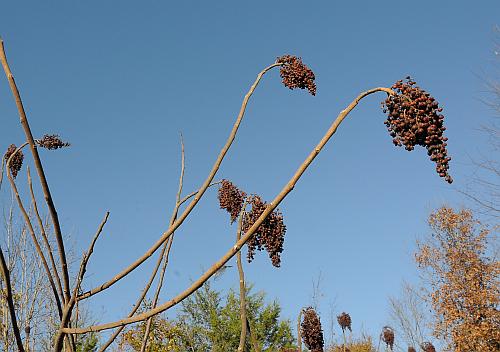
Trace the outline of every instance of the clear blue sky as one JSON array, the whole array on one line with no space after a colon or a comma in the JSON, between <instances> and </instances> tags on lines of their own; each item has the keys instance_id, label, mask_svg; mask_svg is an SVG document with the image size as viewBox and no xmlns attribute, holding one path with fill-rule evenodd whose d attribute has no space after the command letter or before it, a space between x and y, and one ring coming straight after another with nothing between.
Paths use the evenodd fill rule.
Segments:
<instances>
[{"instance_id":1,"label":"clear blue sky","mask_svg":"<svg viewBox=\"0 0 500 352\"><path fill-rule=\"evenodd\" d=\"M423 149L410 153L392 146L379 105L384 95L370 96L358 106L281 206L288 230L281 269L274 269L264 251L246 269L247 279L283 305L283 316L295 320L299 309L311 303L312 281L321 271L322 311L327 330L330 301L335 301L336 310L350 312L356 332L363 328L376 335L387 322L387 296L397 294L402 280L417 281L413 255L415 239L428 232L425 219L431 210L445 203L460 206L466 201L455 191L465 186L472 171L469 158L487 152L487 144L477 128L494 114L480 101L485 95L484 74L492 68L494 42L493 28L499 21L500 1L380 2L217 1L205 2L128 1L34 2L5 2L0 13L0 31L35 134L58 133L73 144L69 150L41 154L65 233L74 238L79 258L107 209L112 216L93 256L85 288L108 279L144 252L166 228L176 194L180 159L179 132L183 132L186 148L185 193L195 190L205 178L234 121L242 99L258 72L282 54L298 55L317 73L317 97L282 87L277 69L266 76L251 101L242 128L216 179L228 178L249 193L258 193L269 200L274 197L323 134L334 118L359 92L380 85L388 86L409 74L444 105L454 185L450 186L439 177ZM226 213L218 209L215 190L209 191L177 235L162 300L177 294L232 246L235 235ZM102 322L125 316L149 273L153 259L143 269L104 294L90 299L90 306ZM10 144L24 141L7 81L0 79L0 151ZM237 272L229 270L215 285L220 288L237 287ZM3 207L8 204L7 186L3 188ZM26 180L24 171L18 181Z\"/></svg>"}]
</instances>

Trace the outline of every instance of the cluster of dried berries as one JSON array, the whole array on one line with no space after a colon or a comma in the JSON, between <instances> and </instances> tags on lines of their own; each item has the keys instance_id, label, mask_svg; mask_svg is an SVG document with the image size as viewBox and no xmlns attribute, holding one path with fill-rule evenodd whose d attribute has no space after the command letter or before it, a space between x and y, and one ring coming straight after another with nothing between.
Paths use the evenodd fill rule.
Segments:
<instances>
[{"instance_id":1,"label":"cluster of dried berries","mask_svg":"<svg viewBox=\"0 0 500 352\"><path fill-rule=\"evenodd\" d=\"M351 325L351 318L349 314L344 312L343 313L338 316L337 315L337 320L343 331L345 331L346 327L348 329L352 332Z\"/></svg>"},{"instance_id":2,"label":"cluster of dried berries","mask_svg":"<svg viewBox=\"0 0 500 352\"><path fill-rule=\"evenodd\" d=\"M308 89L309 93L314 96L316 92L315 76L312 70L304 64L300 58L293 56L289 55L285 55L277 58L276 62L282 64L280 68L280 75L282 79L283 84L287 87L291 89L299 88L302 89Z\"/></svg>"},{"instance_id":3,"label":"cluster of dried berries","mask_svg":"<svg viewBox=\"0 0 500 352\"><path fill-rule=\"evenodd\" d=\"M394 340L395 338L394 331L391 327L387 326L384 326L382 330L381 337L383 342L387 344L386 345L390 347L391 350L393 350Z\"/></svg>"},{"instance_id":4,"label":"cluster of dried berries","mask_svg":"<svg viewBox=\"0 0 500 352\"><path fill-rule=\"evenodd\" d=\"M60 139L58 135L54 134L55 135L46 135L48 134L44 135L42 139L34 141L39 145L39 146L50 150L54 150L56 149L70 146L70 143L66 142L64 142Z\"/></svg>"},{"instance_id":5,"label":"cluster of dried berries","mask_svg":"<svg viewBox=\"0 0 500 352\"><path fill-rule=\"evenodd\" d=\"M443 126L444 117L441 113L442 109L436 100L429 93L414 85L417 83L408 76L405 81L400 80L392 86L396 93L395 95L390 95L382 104L383 111L389 115L385 123L396 147L397 146L404 146L406 150L411 151L417 144L426 148L431 160L436 163L436 170L440 176L445 178L448 183L454 182L448 173L450 157L447 154L447 138L443 136L443 132L447 129Z\"/></svg>"},{"instance_id":6,"label":"cluster of dried berries","mask_svg":"<svg viewBox=\"0 0 500 352\"><path fill-rule=\"evenodd\" d=\"M280 267L281 260L280 255L283 251L284 238L286 230L283 220L283 215L278 209L269 214L257 229L252 238L247 242L248 248L248 253L247 258L250 263L254 258L256 248L259 251L264 248L268 253L274 267ZM254 195L248 200L251 205L251 210L244 219L242 229L245 233L252 226L264 211L268 205L258 196Z\"/></svg>"},{"instance_id":7,"label":"cluster of dried berries","mask_svg":"<svg viewBox=\"0 0 500 352\"><path fill-rule=\"evenodd\" d=\"M436 350L432 343L428 342L422 342L420 346L423 351L426 352L436 352Z\"/></svg>"},{"instance_id":8,"label":"cluster of dried berries","mask_svg":"<svg viewBox=\"0 0 500 352\"><path fill-rule=\"evenodd\" d=\"M323 352L324 342L323 333L321 325L320 318L312 307L307 307L303 312L303 319L301 323L301 333L303 341L307 348L312 352Z\"/></svg>"},{"instance_id":9,"label":"cluster of dried berries","mask_svg":"<svg viewBox=\"0 0 500 352\"><path fill-rule=\"evenodd\" d=\"M21 169L24 158L24 156L21 150L14 154L17 148L15 144L11 144L4 155L4 159L6 163L13 153L14 155L10 161L9 165L10 171L14 179L15 178L16 178L18 173Z\"/></svg>"},{"instance_id":10,"label":"cluster of dried berries","mask_svg":"<svg viewBox=\"0 0 500 352\"><path fill-rule=\"evenodd\" d=\"M416 352L416 349L414 347L410 346L409 348L408 346L408 352Z\"/></svg>"},{"instance_id":11,"label":"cluster of dried berries","mask_svg":"<svg viewBox=\"0 0 500 352\"><path fill-rule=\"evenodd\" d=\"M220 207L221 209L225 209L230 215L231 223L236 220L242 208L244 201L246 197L246 193L240 190L229 181L224 179L218 191L218 196Z\"/></svg>"}]
</instances>

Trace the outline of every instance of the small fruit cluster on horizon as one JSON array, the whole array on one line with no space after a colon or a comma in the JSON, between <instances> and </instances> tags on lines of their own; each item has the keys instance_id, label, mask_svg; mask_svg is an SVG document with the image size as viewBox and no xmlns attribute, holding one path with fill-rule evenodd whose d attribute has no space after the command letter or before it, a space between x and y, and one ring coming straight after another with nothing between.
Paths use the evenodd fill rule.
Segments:
<instances>
[{"instance_id":1,"label":"small fruit cluster on horizon","mask_svg":"<svg viewBox=\"0 0 500 352\"><path fill-rule=\"evenodd\" d=\"M286 231L282 213L277 209L272 212L266 218L257 229L252 237L247 241L248 251L247 258L249 263L253 260L255 255L255 251L265 249L268 253L273 266L279 267L281 263L281 259L280 255L283 251L284 238ZM265 210L268 205L258 195L254 195L247 197L246 193L240 190L228 180L223 180L218 192L218 196L220 208L226 210L229 214L233 223L241 211L245 201L250 204L251 210L243 216L242 230L245 234L249 230Z\"/></svg>"},{"instance_id":2,"label":"small fruit cluster on horizon","mask_svg":"<svg viewBox=\"0 0 500 352\"><path fill-rule=\"evenodd\" d=\"M420 346L424 352L436 352L436 350L432 343L428 342L423 342Z\"/></svg>"},{"instance_id":3,"label":"small fruit cluster on horizon","mask_svg":"<svg viewBox=\"0 0 500 352\"><path fill-rule=\"evenodd\" d=\"M321 324L320 319L316 312L312 307L307 307L303 312L303 319L301 323L301 331L302 339L307 348L312 352L324 352L324 341L323 332Z\"/></svg>"},{"instance_id":4,"label":"small fruit cluster on horizon","mask_svg":"<svg viewBox=\"0 0 500 352\"><path fill-rule=\"evenodd\" d=\"M393 350L394 343L395 337L394 331L391 327L387 326L384 326L382 332L381 337L383 342L392 350Z\"/></svg>"},{"instance_id":5,"label":"small fruit cluster on horizon","mask_svg":"<svg viewBox=\"0 0 500 352\"><path fill-rule=\"evenodd\" d=\"M397 81L391 88L397 93L390 96L382 103L383 112L388 114L388 118L384 122L396 146L404 146L406 150L411 151L417 144L426 148L431 160L436 163L436 170L440 177L443 177L449 183L453 182L452 177L448 174L450 157L447 154L447 138L443 136L443 132L447 129L443 126L444 117L441 113L442 109L436 99L424 90L414 84L417 84L408 76L405 81L401 80Z\"/></svg>"},{"instance_id":6,"label":"small fruit cluster on horizon","mask_svg":"<svg viewBox=\"0 0 500 352\"><path fill-rule=\"evenodd\" d=\"M280 75L282 79L282 83L287 87L291 89L299 88L300 89L307 89L313 97L316 93L315 74L311 69L302 62L301 58L290 55L284 55L277 58L276 63L281 63L280 71Z\"/></svg>"},{"instance_id":7,"label":"small fruit cluster on horizon","mask_svg":"<svg viewBox=\"0 0 500 352\"><path fill-rule=\"evenodd\" d=\"M351 325L351 318L349 314L345 312L344 312L337 316L337 320L339 324L343 331L345 331L346 328L350 331L352 332Z\"/></svg>"}]
</instances>

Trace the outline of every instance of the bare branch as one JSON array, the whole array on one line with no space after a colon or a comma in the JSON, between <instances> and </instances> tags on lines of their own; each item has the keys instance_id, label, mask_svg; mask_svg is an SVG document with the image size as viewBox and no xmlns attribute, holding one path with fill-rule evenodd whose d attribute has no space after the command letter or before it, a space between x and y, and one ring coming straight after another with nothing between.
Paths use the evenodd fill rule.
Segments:
<instances>
[{"instance_id":1,"label":"bare branch","mask_svg":"<svg viewBox=\"0 0 500 352\"><path fill-rule=\"evenodd\" d=\"M247 332L247 322L246 301L246 293L245 280L243 266L241 256L241 249L237 254L237 264L239 276L240 302L240 312L241 328L240 339L238 348L237 352L243 352L245 347L246 338ZM237 242L241 239L242 227L243 219L246 214L245 210L246 206L246 200L242 207L239 218L237 227L237 231L236 242Z\"/></svg>"},{"instance_id":2,"label":"bare branch","mask_svg":"<svg viewBox=\"0 0 500 352\"><path fill-rule=\"evenodd\" d=\"M31 153L32 153L35 165L40 181L44 195L52 220L61 263L64 285L64 291L65 301L69 301L69 279L68 270L63 238L57 213L49 188L41 161L37 149L25 112L19 91L16 84L8 63L4 47L3 41L0 37L0 61L8 80L12 92L14 96L20 119L21 124L25 133L28 144L29 142Z\"/></svg>"},{"instance_id":3,"label":"bare branch","mask_svg":"<svg viewBox=\"0 0 500 352\"><path fill-rule=\"evenodd\" d=\"M176 197L176 202L174 210L169 225L171 226L175 220L177 216L180 203L180 198L182 193L184 173L185 173L185 154L183 138L181 133L180 139L181 145L181 170L179 180L179 184L178 191ZM163 285L164 276L169 260L169 255L174 238L174 232L170 238L168 242L168 247L165 254L164 263L160 272L160 276L154 298L153 297L152 308L155 308L157 305L160 292ZM145 352L151 327L152 321L152 317L147 320L146 327L142 343L140 352Z\"/></svg>"},{"instance_id":4,"label":"bare branch","mask_svg":"<svg viewBox=\"0 0 500 352\"><path fill-rule=\"evenodd\" d=\"M93 252L95 244L101 233L107 221L109 216L109 212L106 212L104 218L100 224L91 242L87 251L83 256L81 262L78 277L77 275L75 286L71 298L66 305L61 320L61 327L58 332L55 341L56 351L60 351L62 348L63 339L65 335L61 328L65 327L68 323L70 318L71 318L72 310L77 300L78 293L85 274L87 265L90 258Z\"/></svg>"},{"instance_id":5,"label":"bare branch","mask_svg":"<svg viewBox=\"0 0 500 352\"><path fill-rule=\"evenodd\" d=\"M95 331L100 331L141 321L160 313L176 305L202 286L205 282L226 264L242 247L251 238L258 228L267 217L293 189L300 178L333 135L341 123L352 110L357 106L361 99L371 94L378 92L385 92L388 94L395 94L391 89L383 87L378 87L364 92L354 99L348 107L340 112L338 116L317 145L311 152L279 194L268 205L262 214L234 246L209 269L189 287L175 297L156 308L150 310L136 316L100 325L90 326L85 328L73 329L65 328L63 332L78 334Z\"/></svg>"},{"instance_id":6,"label":"bare branch","mask_svg":"<svg viewBox=\"0 0 500 352\"><path fill-rule=\"evenodd\" d=\"M150 257L172 234L184 221L199 201L209 186L218 170L224 158L232 144L242 120L249 100L259 83L264 74L273 68L282 65L279 63L274 63L263 70L259 73L255 81L248 92L245 96L239 113L228 138L213 166L207 178L199 189L191 202L177 220L170 226L168 230L164 232L158 241L142 256L110 280L97 287L86 292L77 298L80 300L87 298L110 287L134 270Z\"/></svg>"},{"instance_id":7,"label":"bare branch","mask_svg":"<svg viewBox=\"0 0 500 352\"><path fill-rule=\"evenodd\" d=\"M54 258L51 246L49 242L45 231L45 227L39 213L35 196L34 194L32 180L29 167L27 167L27 174L30 193L35 214L36 218L37 218L41 234L46 248L49 255L51 265L56 281L58 292L63 302L65 298L63 294L61 281Z\"/></svg>"}]
</instances>

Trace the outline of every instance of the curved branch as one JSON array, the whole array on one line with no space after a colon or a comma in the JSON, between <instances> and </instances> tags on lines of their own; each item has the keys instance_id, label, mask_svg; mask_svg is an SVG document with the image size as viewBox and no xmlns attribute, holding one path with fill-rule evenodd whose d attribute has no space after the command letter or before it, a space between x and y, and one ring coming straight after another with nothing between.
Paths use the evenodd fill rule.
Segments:
<instances>
[{"instance_id":1,"label":"curved branch","mask_svg":"<svg viewBox=\"0 0 500 352\"><path fill-rule=\"evenodd\" d=\"M44 195L44 197L48 207L54 227L55 236L58 248L62 269L62 273L64 284L64 290L65 302L69 301L69 290L70 290L68 269L66 256L62 234L58 216L51 194L41 161L37 149L25 112L19 91L16 84L8 63L4 47L3 41L0 37L0 61L8 80L12 92L14 96L20 119L21 124L25 133L28 144L29 143L34 162L40 181Z\"/></svg>"},{"instance_id":2,"label":"curved branch","mask_svg":"<svg viewBox=\"0 0 500 352\"><path fill-rule=\"evenodd\" d=\"M292 177L277 196L268 205L262 214L234 246L209 269L203 274L189 287L175 297L159 306L136 316L104 324L75 329L66 328L64 331L70 333L84 333L104 330L137 322L142 321L162 312L176 305L194 292L199 288L231 259L254 234L258 228L266 218L293 189L297 182L336 131L338 127L350 112L356 107L360 100L367 96L376 92L385 92L388 94L395 94L391 89L383 87L378 87L362 93L352 101L346 109L342 110L315 148L311 151L309 155L296 171Z\"/></svg>"},{"instance_id":3,"label":"curved branch","mask_svg":"<svg viewBox=\"0 0 500 352\"><path fill-rule=\"evenodd\" d=\"M192 200L180 216L158 240L151 248L147 250L145 254L139 258L113 278L99 286L92 289L79 296L78 300L85 299L110 287L134 270L150 257L154 254L154 253L172 234L183 222L197 204L209 186L216 174L223 160L234 140L242 120L249 100L259 83L264 74L273 68L282 65L279 63L274 63L261 71L245 96L241 106L240 111L229 136L225 144L221 150L208 176Z\"/></svg>"}]
</instances>

